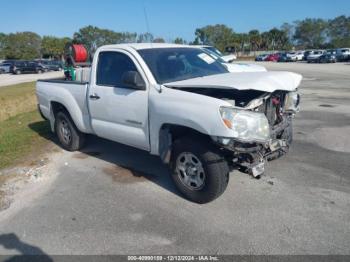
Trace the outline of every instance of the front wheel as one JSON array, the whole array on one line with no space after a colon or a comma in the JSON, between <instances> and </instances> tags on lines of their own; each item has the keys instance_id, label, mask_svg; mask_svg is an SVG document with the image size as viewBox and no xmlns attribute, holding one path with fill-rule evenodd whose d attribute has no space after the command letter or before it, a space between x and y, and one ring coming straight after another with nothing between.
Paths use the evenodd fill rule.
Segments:
<instances>
[{"instance_id":1,"label":"front wheel","mask_svg":"<svg viewBox=\"0 0 350 262\"><path fill-rule=\"evenodd\" d=\"M56 114L55 119L55 131L59 140L59 141L63 148L69 151L75 151L80 149L83 147L85 140L85 135L78 130L68 113L64 111L61 111Z\"/></svg>"},{"instance_id":2,"label":"front wheel","mask_svg":"<svg viewBox=\"0 0 350 262\"><path fill-rule=\"evenodd\" d=\"M179 191L189 200L201 204L210 202L217 198L224 192L227 187L229 179L229 170L227 162L218 150L208 142L204 142L200 139L192 138L184 138L174 142L171 164L172 174L172 178Z\"/></svg>"}]
</instances>

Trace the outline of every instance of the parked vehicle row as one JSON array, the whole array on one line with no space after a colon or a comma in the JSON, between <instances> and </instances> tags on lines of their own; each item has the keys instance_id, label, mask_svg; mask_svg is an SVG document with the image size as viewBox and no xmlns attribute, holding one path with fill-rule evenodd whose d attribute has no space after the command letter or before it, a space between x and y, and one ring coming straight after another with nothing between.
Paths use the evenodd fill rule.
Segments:
<instances>
[{"instance_id":1,"label":"parked vehicle row","mask_svg":"<svg viewBox=\"0 0 350 262\"><path fill-rule=\"evenodd\" d=\"M3 73L19 74L26 73L42 73L50 71L59 71L63 69L63 64L61 61L53 60L39 60L35 61L17 60L4 60L0 65L0 72Z\"/></svg>"},{"instance_id":2,"label":"parked vehicle row","mask_svg":"<svg viewBox=\"0 0 350 262\"><path fill-rule=\"evenodd\" d=\"M340 49L317 50L295 51L283 52L279 52L268 54L261 54L256 57L254 61L260 61L283 62L307 61L309 63L333 63L337 62L350 61L350 48L338 48Z\"/></svg>"}]
</instances>

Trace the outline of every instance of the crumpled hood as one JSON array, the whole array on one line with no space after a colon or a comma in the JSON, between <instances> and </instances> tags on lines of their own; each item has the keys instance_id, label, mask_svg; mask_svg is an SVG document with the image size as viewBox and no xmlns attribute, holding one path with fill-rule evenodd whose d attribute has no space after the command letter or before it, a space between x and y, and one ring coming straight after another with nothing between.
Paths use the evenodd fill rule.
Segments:
<instances>
[{"instance_id":1,"label":"crumpled hood","mask_svg":"<svg viewBox=\"0 0 350 262\"><path fill-rule=\"evenodd\" d=\"M249 90L255 90L267 92L273 92L277 90L293 91L297 89L302 79L302 75L290 72L272 71L266 72L253 72L231 73L220 74L201 77L180 81L172 82L164 84L166 86L181 88L209 88L226 89Z\"/></svg>"}]
</instances>

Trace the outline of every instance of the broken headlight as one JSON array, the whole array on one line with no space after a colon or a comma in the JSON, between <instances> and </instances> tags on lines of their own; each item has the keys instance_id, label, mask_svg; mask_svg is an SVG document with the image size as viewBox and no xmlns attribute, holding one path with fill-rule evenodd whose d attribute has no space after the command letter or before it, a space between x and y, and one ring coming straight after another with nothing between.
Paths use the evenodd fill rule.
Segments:
<instances>
[{"instance_id":1,"label":"broken headlight","mask_svg":"<svg viewBox=\"0 0 350 262\"><path fill-rule=\"evenodd\" d=\"M237 139L243 141L249 142L256 141L261 142L265 142L270 139L270 129L268 121L265 115L262 113L255 112L227 107L221 107L220 111L222 119L226 127L232 130L232 136Z\"/></svg>"},{"instance_id":2,"label":"broken headlight","mask_svg":"<svg viewBox=\"0 0 350 262\"><path fill-rule=\"evenodd\" d=\"M287 112L295 113L299 112L300 96L297 91L294 92L290 92L286 94L285 98L284 111Z\"/></svg>"}]
</instances>

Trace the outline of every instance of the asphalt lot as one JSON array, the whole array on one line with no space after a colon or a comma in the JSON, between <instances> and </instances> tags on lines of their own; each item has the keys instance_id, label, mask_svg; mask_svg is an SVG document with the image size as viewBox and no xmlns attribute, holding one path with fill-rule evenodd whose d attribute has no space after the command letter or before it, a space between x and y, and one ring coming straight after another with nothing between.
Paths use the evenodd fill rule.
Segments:
<instances>
[{"instance_id":1,"label":"asphalt lot","mask_svg":"<svg viewBox=\"0 0 350 262\"><path fill-rule=\"evenodd\" d=\"M7 74L0 74L0 87L5 86L23 83L26 82L30 82L35 81L39 79L47 79L54 78L63 77L63 71L56 71L51 72L47 72L42 74L23 74L19 75Z\"/></svg>"},{"instance_id":2,"label":"asphalt lot","mask_svg":"<svg viewBox=\"0 0 350 262\"><path fill-rule=\"evenodd\" d=\"M350 254L350 141L348 137L350 130L350 65L344 64L327 65L291 63L286 64L260 63L266 65L269 70L286 70L301 73L304 77L301 87L302 103L301 110L294 122L294 144L288 155L268 164L266 175L259 181L237 171L231 174L229 185L224 195L215 201L205 205L198 205L187 201L178 195L169 178L167 170L158 159L144 152L101 139L92 137L83 152L70 153L58 149L48 155L49 162L37 172L39 178L26 184L23 191L14 196L14 201L10 208L0 212L0 254L36 253L55 254L246 254Z\"/></svg>"}]
</instances>

